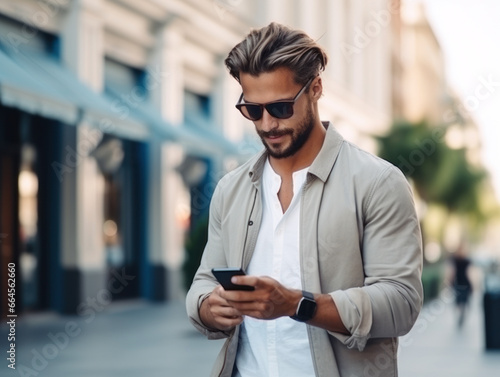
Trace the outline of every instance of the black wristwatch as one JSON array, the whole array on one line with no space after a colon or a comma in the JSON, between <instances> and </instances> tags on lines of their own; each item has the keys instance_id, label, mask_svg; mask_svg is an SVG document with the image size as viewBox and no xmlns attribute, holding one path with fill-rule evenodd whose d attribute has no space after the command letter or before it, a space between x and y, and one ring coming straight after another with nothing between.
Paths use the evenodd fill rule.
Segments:
<instances>
[{"instance_id":1,"label":"black wristwatch","mask_svg":"<svg viewBox=\"0 0 500 377\"><path fill-rule=\"evenodd\" d=\"M306 322L313 318L316 311L317 306L316 302L312 293L306 291L302 291L303 296L299 302L297 307L296 314L290 317L295 320L302 322Z\"/></svg>"}]
</instances>

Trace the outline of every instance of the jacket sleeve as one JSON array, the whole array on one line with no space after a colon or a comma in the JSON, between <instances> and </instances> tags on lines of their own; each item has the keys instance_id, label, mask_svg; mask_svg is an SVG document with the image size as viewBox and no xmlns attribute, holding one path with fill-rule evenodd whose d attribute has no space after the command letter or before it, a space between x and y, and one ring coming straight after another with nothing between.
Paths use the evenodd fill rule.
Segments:
<instances>
[{"instance_id":1,"label":"jacket sleeve","mask_svg":"<svg viewBox=\"0 0 500 377\"><path fill-rule=\"evenodd\" d=\"M365 278L364 286L330 293L338 309L342 321L352 335L348 336L336 333L330 333L350 348L363 350L369 338L396 337L401 336L409 332L416 320L423 302L423 291L421 282L422 260L422 245L420 228L414 205L412 193L404 175L396 168L390 165L373 184L363 206L363 235L361 243Z\"/></svg>"},{"instance_id":2,"label":"jacket sleeve","mask_svg":"<svg viewBox=\"0 0 500 377\"><path fill-rule=\"evenodd\" d=\"M223 248L221 229L220 207L222 202L220 184L216 188L213 195L210 206L209 219L208 240L204 250L200 265L196 273L186 298L186 308L188 316L195 328L210 339L219 339L229 337L230 333L207 328L201 320L199 313L199 309L203 300L207 298L213 290L218 284L211 271L212 267L226 267L227 263Z\"/></svg>"}]
</instances>

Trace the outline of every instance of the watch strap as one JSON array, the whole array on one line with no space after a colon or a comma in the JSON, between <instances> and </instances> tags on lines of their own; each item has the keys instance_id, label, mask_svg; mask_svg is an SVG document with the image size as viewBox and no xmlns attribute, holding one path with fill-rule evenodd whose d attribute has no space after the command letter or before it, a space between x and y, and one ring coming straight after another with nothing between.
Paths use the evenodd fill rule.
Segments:
<instances>
[{"instance_id":1,"label":"watch strap","mask_svg":"<svg viewBox=\"0 0 500 377\"><path fill-rule=\"evenodd\" d=\"M311 300L314 300L314 295L310 292L302 290L302 294L304 298L305 297Z\"/></svg>"}]
</instances>

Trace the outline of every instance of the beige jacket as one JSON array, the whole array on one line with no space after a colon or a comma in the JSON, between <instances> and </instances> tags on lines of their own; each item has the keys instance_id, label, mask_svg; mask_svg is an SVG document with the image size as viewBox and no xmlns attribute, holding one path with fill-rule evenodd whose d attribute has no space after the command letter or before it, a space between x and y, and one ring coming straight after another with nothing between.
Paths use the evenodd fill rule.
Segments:
<instances>
[{"instance_id":1,"label":"beige jacket","mask_svg":"<svg viewBox=\"0 0 500 377\"><path fill-rule=\"evenodd\" d=\"M347 336L307 325L316 375L345 377L366 376L397 377L397 337L406 334L414 324L421 308L423 295L421 280L422 257L421 235L410 188L403 174L391 164L364 151L344 140L330 123L324 123L327 132L322 149L310 167L302 194L300 232L301 269L303 289L316 293L329 293L337 305L343 323L352 335ZM212 267L248 267L258 236L262 212L261 177L267 153L263 152L221 179L215 190L210 207L209 236L202 260L186 299L188 316L196 328L210 339L228 338L215 363L211 376L231 376L237 350L239 327L229 333L209 331L201 322L198 309L202 301L217 284L211 272Z\"/></svg>"}]
</instances>

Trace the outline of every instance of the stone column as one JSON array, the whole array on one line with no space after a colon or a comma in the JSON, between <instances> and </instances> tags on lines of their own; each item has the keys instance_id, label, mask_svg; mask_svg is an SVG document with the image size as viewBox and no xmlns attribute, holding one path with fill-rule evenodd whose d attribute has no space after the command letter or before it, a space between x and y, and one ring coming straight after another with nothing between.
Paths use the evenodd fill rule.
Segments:
<instances>
[{"instance_id":1,"label":"stone column","mask_svg":"<svg viewBox=\"0 0 500 377\"><path fill-rule=\"evenodd\" d=\"M65 287L63 295L64 312L73 312L89 298L96 298L99 291L106 286L106 273L105 250L102 232L104 183L95 160L87 156L101 140L102 132L82 122L74 129L68 129L63 137L63 149L66 156L65 161L72 161L72 165L62 179L62 206L63 210L61 235L62 239L62 249L63 283ZM100 91L102 87L103 59L103 31L100 7L102 0L74 0L71 4L65 19L62 34L62 58L66 66L82 81L96 91ZM75 290L81 294L75 296ZM107 301L110 297L100 299Z\"/></svg>"},{"instance_id":2,"label":"stone column","mask_svg":"<svg viewBox=\"0 0 500 377\"><path fill-rule=\"evenodd\" d=\"M150 158L151 162L149 206L150 210L150 232L149 236L151 247L149 258L153 271L153 284L162 288L152 293L155 300L164 300L171 297L178 298L182 296L182 279L181 268L184 255L184 231L181 221L182 213L189 208L189 193L183 183L180 175L175 169L182 161L184 157L184 152L181 145L170 142L152 141ZM151 99L165 120L175 127L181 127L184 110L184 71L182 53L183 37L174 20L164 26L157 36L157 43L150 60L150 68L161 72L160 77L151 87Z\"/></svg>"}]
</instances>

